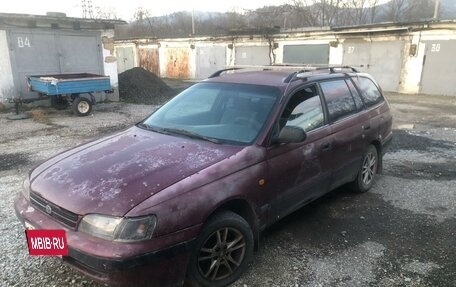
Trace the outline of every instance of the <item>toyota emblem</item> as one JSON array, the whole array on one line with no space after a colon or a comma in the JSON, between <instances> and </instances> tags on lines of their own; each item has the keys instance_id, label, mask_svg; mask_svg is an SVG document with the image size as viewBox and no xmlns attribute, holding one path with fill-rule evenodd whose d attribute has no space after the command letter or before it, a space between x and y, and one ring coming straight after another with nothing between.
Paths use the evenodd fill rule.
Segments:
<instances>
[{"instance_id":1,"label":"toyota emblem","mask_svg":"<svg viewBox=\"0 0 456 287\"><path fill-rule=\"evenodd\" d=\"M52 209L51 206L47 205L46 205L45 209L48 214L51 214L52 213Z\"/></svg>"}]
</instances>

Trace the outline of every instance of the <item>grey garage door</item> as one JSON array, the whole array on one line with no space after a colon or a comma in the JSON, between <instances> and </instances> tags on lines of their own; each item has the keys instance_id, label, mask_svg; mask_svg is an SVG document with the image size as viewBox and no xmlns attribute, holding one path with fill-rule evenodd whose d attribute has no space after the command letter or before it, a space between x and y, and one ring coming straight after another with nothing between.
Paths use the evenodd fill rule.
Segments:
<instances>
[{"instance_id":1,"label":"grey garage door","mask_svg":"<svg viewBox=\"0 0 456 287\"><path fill-rule=\"evenodd\" d=\"M283 52L283 64L329 64L329 45L325 44L317 44L315 45L284 45Z\"/></svg>"},{"instance_id":2,"label":"grey garage door","mask_svg":"<svg viewBox=\"0 0 456 287\"><path fill-rule=\"evenodd\" d=\"M131 69L135 67L134 62L134 52L133 47L116 47L117 68L119 74L127 70Z\"/></svg>"},{"instance_id":3,"label":"grey garage door","mask_svg":"<svg viewBox=\"0 0 456 287\"><path fill-rule=\"evenodd\" d=\"M454 55L456 51L456 40L445 40L443 41L424 41L426 48L424 64L422 73L421 88L421 92L427 94L450 95L456 95L456 86L455 82L456 76L456 59Z\"/></svg>"},{"instance_id":4,"label":"grey garage door","mask_svg":"<svg viewBox=\"0 0 456 287\"><path fill-rule=\"evenodd\" d=\"M270 65L271 61L269 55L269 46L235 46L235 65Z\"/></svg>"},{"instance_id":5,"label":"grey garage door","mask_svg":"<svg viewBox=\"0 0 456 287\"><path fill-rule=\"evenodd\" d=\"M223 69L226 64L226 48L222 46L215 46L211 47L197 47L196 54L196 79L205 79L213 73L218 70Z\"/></svg>"},{"instance_id":6,"label":"grey garage door","mask_svg":"<svg viewBox=\"0 0 456 287\"><path fill-rule=\"evenodd\" d=\"M72 73L81 73L85 72L103 74L103 69L101 47L101 43L99 33L85 32L42 31L38 31L30 29L16 29L9 32L9 41L11 49L11 58L14 82L17 89L24 98L36 98L37 94L33 92L29 92L25 80L25 75Z\"/></svg>"},{"instance_id":7,"label":"grey garage door","mask_svg":"<svg viewBox=\"0 0 456 287\"><path fill-rule=\"evenodd\" d=\"M404 41L394 41L374 42L359 40L346 40L343 45L343 65L349 65L359 69L360 71L369 73L377 80L382 88L386 91L397 91L400 83L400 75L402 64L402 57L404 45Z\"/></svg>"}]
</instances>

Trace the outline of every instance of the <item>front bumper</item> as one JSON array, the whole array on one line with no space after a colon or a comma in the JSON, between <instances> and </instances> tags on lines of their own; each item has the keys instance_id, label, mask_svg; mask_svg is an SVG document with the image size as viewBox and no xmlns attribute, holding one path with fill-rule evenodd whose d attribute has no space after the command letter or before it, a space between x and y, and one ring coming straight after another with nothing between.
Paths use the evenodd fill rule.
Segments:
<instances>
[{"instance_id":1,"label":"front bumper","mask_svg":"<svg viewBox=\"0 0 456 287\"><path fill-rule=\"evenodd\" d=\"M70 248L69 255L63 258L64 262L73 268L94 280L109 286L182 286L184 283L186 267L188 262L189 254L185 248L192 245L185 243L186 244L171 247L167 249L124 260L114 260L103 258L98 258Z\"/></svg>"},{"instance_id":2,"label":"front bumper","mask_svg":"<svg viewBox=\"0 0 456 287\"><path fill-rule=\"evenodd\" d=\"M22 194L19 194L15 200L15 209L17 217L24 223L26 221L30 223L37 229L62 229L66 230L69 255L63 257L63 261L92 279L109 286L182 286L184 281L188 262L193 243L201 227L200 225L189 228L167 235L155 238L146 242L122 243L109 241L93 237L70 229L60 224L46 214L32 207Z\"/></svg>"}]
</instances>

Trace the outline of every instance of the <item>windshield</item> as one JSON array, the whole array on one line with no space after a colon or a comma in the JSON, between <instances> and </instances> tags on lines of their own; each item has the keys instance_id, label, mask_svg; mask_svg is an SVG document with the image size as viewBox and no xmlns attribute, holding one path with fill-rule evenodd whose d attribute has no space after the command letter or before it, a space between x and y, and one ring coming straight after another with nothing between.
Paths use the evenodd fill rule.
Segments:
<instances>
[{"instance_id":1,"label":"windshield","mask_svg":"<svg viewBox=\"0 0 456 287\"><path fill-rule=\"evenodd\" d=\"M279 95L279 90L273 87L241 84L221 83L199 83L184 91L163 106L139 125L141 127L164 133L175 134L217 142L225 142L246 144L254 141L259 134L267 119Z\"/></svg>"}]
</instances>

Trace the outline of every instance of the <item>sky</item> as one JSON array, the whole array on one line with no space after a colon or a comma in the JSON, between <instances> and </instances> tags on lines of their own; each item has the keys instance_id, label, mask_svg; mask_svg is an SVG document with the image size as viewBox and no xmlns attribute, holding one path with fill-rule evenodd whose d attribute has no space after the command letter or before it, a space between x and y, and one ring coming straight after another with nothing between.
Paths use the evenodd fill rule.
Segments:
<instances>
[{"instance_id":1,"label":"sky","mask_svg":"<svg viewBox=\"0 0 456 287\"><path fill-rule=\"evenodd\" d=\"M187 10L219 12L233 11L234 10L240 12L244 9L253 9L265 6L274 5L278 5L291 2L290 0L231 0L164 0L159 1L155 0L91 0L93 7L100 7L105 10L112 10L116 11L117 15L124 20L129 21L132 19L135 11L138 7L143 7L151 12L151 16L157 16L164 15L179 11ZM14 0L6 2L5 0L0 7L0 13L18 13L44 15L48 12L64 12L70 17L82 17L82 0Z\"/></svg>"}]
</instances>

